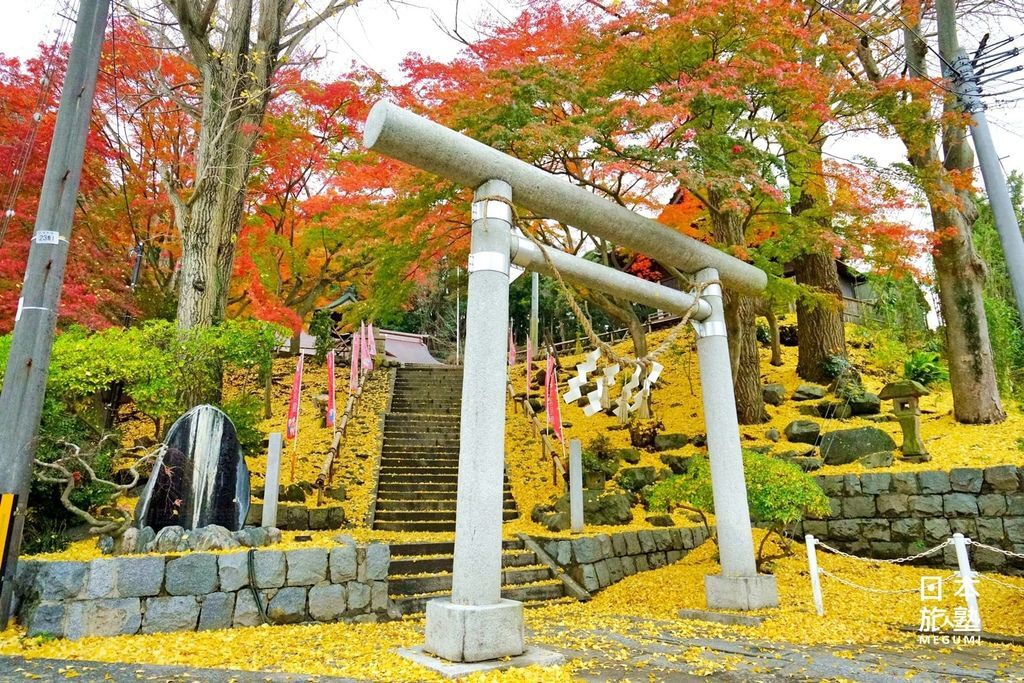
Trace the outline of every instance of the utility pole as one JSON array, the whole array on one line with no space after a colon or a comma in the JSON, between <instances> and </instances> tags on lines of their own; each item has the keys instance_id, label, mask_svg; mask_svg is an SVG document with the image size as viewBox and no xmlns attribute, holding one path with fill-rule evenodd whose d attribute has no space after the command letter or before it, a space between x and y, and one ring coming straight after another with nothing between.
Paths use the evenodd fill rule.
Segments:
<instances>
[{"instance_id":1,"label":"utility pole","mask_svg":"<svg viewBox=\"0 0 1024 683\"><path fill-rule=\"evenodd\" d=\"M938 26L939 52L943 61L943 73L952 83L963 111L972 116L971 133L1005 259L1021 322L1024 324L1024 243L1007 185L988 124L973 63L958 43L956 23L956 0L936 0Z\"/></svg>"},{"instance_id":2,"label":"utility pole","mask_svg":"<svg viewBox=\"0 0 1024 683\"><path fill-rule=\"evenodd\" d=\"M531 275L531 298L530 321L529 333L531 345L535 352L537 350L539 319L539 274L535 270Z\"/></svg>"},{"instance_id":3,"label":"utility pole","mask_svg":"<svg viewBox=\"0 0 1024 683\"><path fill-rule=\"evenodd\" d=\"M14 496L13 519L0 520L0 525L11 529L8 543L3 548L0 581L0 628L5 628L9 620L14 577L22 536L39 426L77 196L109 4L108 0L81 0L39 203L38 209L0 402L0 493L5 497Z\"/></svg>"}]
</instances>

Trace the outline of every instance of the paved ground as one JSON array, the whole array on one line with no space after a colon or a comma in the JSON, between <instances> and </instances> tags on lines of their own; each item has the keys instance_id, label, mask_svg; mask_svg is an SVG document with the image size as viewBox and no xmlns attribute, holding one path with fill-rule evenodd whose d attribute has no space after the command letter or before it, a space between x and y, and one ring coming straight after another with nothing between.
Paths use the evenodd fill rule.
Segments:
<instances>
[{"instance_id":1,"label":"paved ground","mask_svg":"<svg viewBox=\"0 0 1024 683\"><path fill-rule=\"evenodd\" d=\"M580 676L591 681L649 680L666 681L813 681L843 679L867 683L888 683L895 680L920 681L1024 681L1024 668L1013 669L1006 662L993 658L992 650L971 645L941 646L949 652L939 652L939 646L924 645L908 651L905 647L799 647L770 643L736 642L713 638L629 637L616 633L600 632L593 635L597 638L619 644L628 650L629 658L619 662L617 657L590 657L586 651L563 650L568 656L579 657L589 663ZM679 657L684 651L692 654L690 662ZM717 663L724 664L727 670L714 670Z\"/></svg>"},{"instance_id":2,"label":"paved ground","mask_svg":"<svg viewBox=\"0 0 1024 683\"><path fill-rule=\"evenodd\" d=\"M658 634L660 625L646 621L638 630L644 635L625 635L614 631L566 632L566 643L587 644L552 648L550 634L543 646L584 661L581 679L598 682L632 680L677 682L698 681L797 681L852 680L865 683L897 681L1024 681L1024 666L1017 667L999 656L1001 651L969 644L946 646L919 645L910 650L906 646L838 647L802 647L782 644L727 640L713 637L682 638ZM163 681L169 683L295 683L301 681L339 683L346 679L180 667L0 657L0 682L29 680L64 681L71 679L83 683L114 681Z\"/></svg>"},{"instance_id":3,"label":"paved ground","mask_svg":"<svg viewBox=\"0 0 1024 683\"><path fill-rule=\"evenodd\" d=\"M156 681L171 683L295 683L302 681L317 681L325 683L341 683L349 679L299 676L295 675L181 667L128 664L116 664L45 659L25 659L18 657L0 657L0 681L8 682L33 680L66 682L71 679L77 683L108 683L112 681Z\"/></svg>"}]
</instances>

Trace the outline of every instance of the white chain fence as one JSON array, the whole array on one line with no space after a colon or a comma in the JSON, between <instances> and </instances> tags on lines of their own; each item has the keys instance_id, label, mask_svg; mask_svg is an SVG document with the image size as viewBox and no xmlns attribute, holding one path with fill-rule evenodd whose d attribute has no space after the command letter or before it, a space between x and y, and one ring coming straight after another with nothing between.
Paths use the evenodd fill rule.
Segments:
<instances>
[{"instance_id":1,"label":"white chain fence","mask_svg":"<svg viewBox=\"0 0 1024 683\"><path fill-rule=\"evenodd\" d=\"M919 593L925 599L924 584L911 588L877 588L863 585L840 576L819 566L817 548L834 555L874 565L904 565L941 552L948 546L953 546L956 551L959 570L945 577L936 577L941 585L956 580L960 585L956 594L964 597L971 630L981 631L981 617L977 602L978 594L975 583L978 579L1024 595L1024 588L971 569L967 549L970 545L1016 559L1024 560L1024 554L1014 552L972 540L958 533L937 545L911 556L886 559L861 557L838 549L819 540L809 534L805 537L810 578L815 608L819 616L824 616L824 611L821 576L853 589L876 595L899 595Z\"/></svg>"}]
</instances>

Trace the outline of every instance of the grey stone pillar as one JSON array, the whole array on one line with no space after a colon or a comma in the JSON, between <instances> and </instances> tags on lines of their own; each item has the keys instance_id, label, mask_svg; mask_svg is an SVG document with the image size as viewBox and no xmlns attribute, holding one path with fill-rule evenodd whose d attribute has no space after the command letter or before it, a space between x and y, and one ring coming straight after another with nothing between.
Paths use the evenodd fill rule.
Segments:
<instances>
[{"instance_id":1,"label":"grey stone pillar","mask_svg":"<svg viewBox=\"0 0 1024 683\"><path fill-rule=\"evenodd\" d=\"M507 372L508 305L512 213L509 204L486 197L511 198L511 186L505 182L491 179L477 188L474 202L468 287L456 526L452 597L432 600L426 605L425 650L450 661L479 661L523 654L525 648L522 603L501 598L505 409Z\"/></svg>"},{"instance_id":2,"label":"grey stone pillar","mask_svg":"<svg viewBox=\"0 0 1024 683\"><path fill-rule=\"evenodd\" d=\"M702 321L694 323L697 334L697 347L711 474L721 574L705 576L706 601L709 608L736 609L755 609L778 605L778 594L774 576L757 574L744 474L738 422L724 312L721 284L711 284L704 289L702 298L711 305L711 315ZM697 273L696 278L699 282L717 281L718 272L709 267Z\"/></svg>"}]
</instances>

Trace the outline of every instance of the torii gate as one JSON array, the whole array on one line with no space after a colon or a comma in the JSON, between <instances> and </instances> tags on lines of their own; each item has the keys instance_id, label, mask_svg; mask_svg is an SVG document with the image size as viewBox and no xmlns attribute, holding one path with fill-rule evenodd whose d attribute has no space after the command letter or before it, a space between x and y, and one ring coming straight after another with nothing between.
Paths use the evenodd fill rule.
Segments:
<instances>
[{"instance_id":1,"label":"torii gate","mask_svg":"<svg viewBox=\"0 0 1024 683\"><path fill-rule=\"evenodd\" d=\"M774 576L757 574L747 499L720 283L742 293L755 294L764 289L768 278L763 271L497 150L382 100L373 107L365 123L364 146L475 189L471 232L452 597L431 600L426 607L425 650L452 662L474 662L524 654L525 645L522 603L501 598L502 525L509 278L510 263L547 273L553 265L565 279L668 311L695 311L694 315L721 567L721 573L704 577L708 607L746 610L778 605L778 594ZM706 284L699 299L557 250L545 250L512 234L512 202L544 217L551 218L669 263Z\"/></svg>"}]
</instances>

